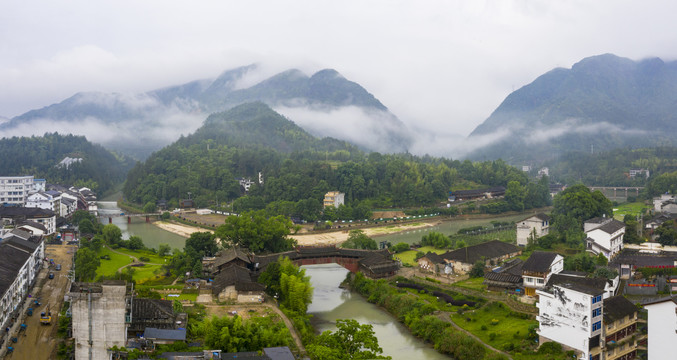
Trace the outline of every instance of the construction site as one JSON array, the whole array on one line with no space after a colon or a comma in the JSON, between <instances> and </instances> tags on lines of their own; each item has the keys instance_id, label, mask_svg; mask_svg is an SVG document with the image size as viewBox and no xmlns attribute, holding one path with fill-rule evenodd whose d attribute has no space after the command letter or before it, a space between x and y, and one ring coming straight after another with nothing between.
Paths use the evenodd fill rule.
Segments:
<instances>
[{"instance_id":1,"label":"construction site","mask_svg":"<svg viewBox=\"0 0 677 360\"><path fill-rule=\"evenodd\" d=\"M1 353L6 359L27 360L42 360L55 359L57 350L57 327L59 315L59 311L62 307L66 290L70 282L68 278L73 262L73 255L76 250L75 246L69 245L46 245L46 258L51 259L49 267L41 270L34 288L25 303L20 316L10 330L5 329L4 342ZM62 266L60 271L55 271L57 263ZM54 274L53 279L48 278L50 273ZM14 351L7 353L10 346Z\"/></svg>"}]
</instances>

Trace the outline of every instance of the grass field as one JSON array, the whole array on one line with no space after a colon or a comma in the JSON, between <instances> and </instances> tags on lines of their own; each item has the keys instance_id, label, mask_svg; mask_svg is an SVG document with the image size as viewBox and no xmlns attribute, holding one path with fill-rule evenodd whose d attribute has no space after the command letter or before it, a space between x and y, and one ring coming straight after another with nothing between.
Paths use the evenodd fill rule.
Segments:
<instances>
[{"instance_id":1,"label":"grass field","mask_svg":"<svg viewBox=\"0 0 677 360\"><path fill-rule=\"evenodd\" d=\"M614 213L614 218L621 222L626 214L630 214L636 216L639 214L643 214L646 209L650 209L650 206L642 202L635 202L631 203L627 203L621 204L613 209Z\"/></svg>"},{"instance_id":2,"label":"grass field","mask_svg":"<svg viewBox=\"0 0 677 360\"><path fill-rule=\"evenodd\" d=\"M416 255L417 251L413 250L409 250L401 253L395 254L395 258L400 259L404 265L405 264L415 265L417 264L414 259ZM428 246L422 247L417 250L424 253L433 252L439 254L445 253L448 249L437 249L433 247Z\"/></svg>"},{"instance_id":3,"label":"grass field","mask_svg":"<svg viewBox=\"0 0 677 360\"><path fill-rule=\"evenodd\" d=\"M115 274L119 268L126 265L131 263L132 259L128 256L119 254L113 252L107 248L102 248L98 253L99 257L107 255L110 257L110 260L100 259L100 265L97 269L97 276L111 276Z\"/></svg>"},{"instance_id":4,"label":"grass field","mask_svg":"<svg viewBox=\"0 0 677 360\"><path fill-rule=\"evenodd\" d=\"M120 248L115 250L127 255L117 253L106 247L102 247L98 254L99 257L107 255L111 260L100 259L101 264L97 270L97 276L112 276L122 267L132 262L131 256L140 257L148 257L151 263L164 264L165 260L157 255L147 251L136 251ZM134 270L133 279L140 283L152 279L159 279L161 271L162 265L146 265L142 267L132 267Z\"/></svg>"},{"instance_id":5,"label":"grass field","mask_svg":"<svg viewBox=\"0 0 677 360\"><path fill-rule=\"evenodd\" d=\"M486 285L483 284L484 278L482 277L478 277L480 278L470 278L466 280L456 282L452 285L465 288L484 291L485 289L486 291Z\"/></svg>"},{"instance_id":6,"label":"grass field","mask_svg":"<svg viewBox=\"0 0 677 360\"><path fill-rule=\"evenodd\" d=\"M478 310L468 311L461 314L455 313L451 315L451 318L457 325L479 337L482 341L496 348L510 352L514 359L544 359L544 354L533 353L536 343L528 339L529 329L539 324L536 320L530 318L526 318L522 314L514 312L505 305L499 302L495 302L487 305ZM566 359L564 353L556 355L547 355L547 359Z\"/></svg>"},{"instance_id":7,"label":"grass field","mask_svg":"<svg viewBox=\"0 0 677 360\"><path fill-rule=\"evenodd\" d=\"M161 257L154 253L150 251L144 250L131 250L124 248L119 248L115 250L117 251L132 256L134 256L138 258L145 257L149 258L149 263L164 264L166 259L170 257Z\"/></svg>"}]
</instances>

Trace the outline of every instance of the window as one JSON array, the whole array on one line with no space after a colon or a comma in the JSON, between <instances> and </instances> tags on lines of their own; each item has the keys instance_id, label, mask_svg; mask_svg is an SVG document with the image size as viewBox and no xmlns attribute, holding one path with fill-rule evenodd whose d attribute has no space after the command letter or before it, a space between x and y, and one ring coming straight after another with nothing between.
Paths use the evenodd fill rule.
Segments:
<instances>
[{"instance_id":1,"label":"window","mask_svg":"<svg viewBox=\"0 0 677 360\"><path fill-rule=\"evenodd\" d=\"M602 311L602 309L600 308L596 308L598 309L593 309L592 314L592 316L593 318L601 315Z\"/></svg>"},{"instance_id":2,"label":"window","mask_svg":"<svg viewBox=\"0 0 677 360\"><path fill-rule=\"evenodd\" d=\"M592 300L592 304L594 304L600 302L602 300L602 296L600 295L593 297Z\"/></svg>"},{"instance_id":3,"label":"window","mask_svg":"<svg viewBox=\"0 0 677 360\"><path fill-rule=\"evenodd\" d=\"M594 323L593 322L592 329L593 332L598 330L601 329L601 321L598 321Z\"/></svg>"},{"instance_id":4,"label":"window","mask_svg":"<svg viewBox=\"0 0 677 360\"><path fill-rule=\"evenodd\" d=\"M544 282L544 280L540 278L539 278L536 280L537 284L543 284Z\"/></svg>"}]
</instances>

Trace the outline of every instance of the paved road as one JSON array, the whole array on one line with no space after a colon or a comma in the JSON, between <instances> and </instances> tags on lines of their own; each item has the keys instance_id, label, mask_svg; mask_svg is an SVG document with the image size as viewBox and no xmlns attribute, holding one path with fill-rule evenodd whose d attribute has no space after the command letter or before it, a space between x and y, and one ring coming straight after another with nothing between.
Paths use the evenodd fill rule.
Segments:
<instances>
[{"instance_id":1,"label":"paved road","mask_svg":"<svg viewBox=\"0 0 677 360\"><path fill-rule=\"evenodd\" d=\"M58 313L63 304L63 298L69 283L67 275L72 266L72 257L76 247L67 245L47 245L46 250L47 257L53 259L55 263L63 265L61 271L42 269L29 300L39 298L42 305L38 307L33 306L34 312L32 316L21 315L23 320L27 327L25 335L18 336L18 342L12 345L15 349L14 353L5 357L14 360L47 360L56 358ZM48 304L52 315L52 325L43 325L39 324L40 314ZM55 278L50 280L47 276L50 270L54 272Z\"/></svg>"}]
</instances>

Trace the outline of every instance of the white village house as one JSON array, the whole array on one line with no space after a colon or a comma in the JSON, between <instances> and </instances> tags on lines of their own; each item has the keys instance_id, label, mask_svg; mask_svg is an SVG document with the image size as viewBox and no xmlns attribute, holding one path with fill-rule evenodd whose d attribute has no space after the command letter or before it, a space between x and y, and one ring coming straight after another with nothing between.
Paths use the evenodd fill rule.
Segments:
<instances>
[{"instance_id":1,"label":"white village house","mask_svg":"<svg viewBox=\"0 0 677 360\"><path fill-rule=\"evenodd\" d=\"M594 218L584 222L584 231L586 234L586 250L595 255L602 254L609 260L613 259L623 248L623 239L625 232L625 224L612 218Z\"/></svg>"},{"instance_id":2,"label":"white village house","mask_svg":"<svg viewBox=\"0 0 677 360\"><path fill-rule=\"evenodd\" d=\"M529 237L533 232L535 236L534 240L549 233L550 217L543 213L539 213L526 218L517 222L516 225L516 237L518 246L527 246Z\"/></svg>"}]
</instances>

